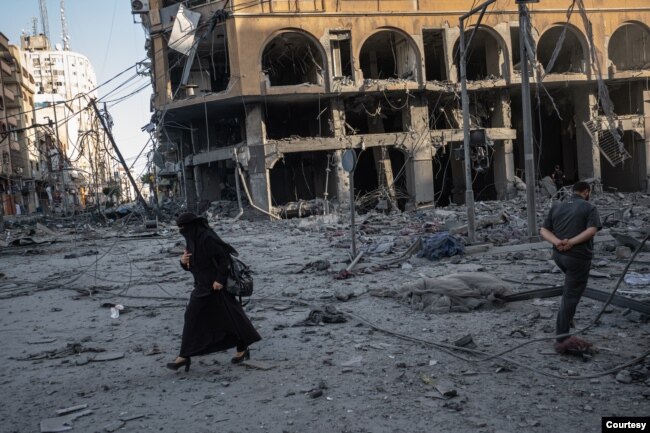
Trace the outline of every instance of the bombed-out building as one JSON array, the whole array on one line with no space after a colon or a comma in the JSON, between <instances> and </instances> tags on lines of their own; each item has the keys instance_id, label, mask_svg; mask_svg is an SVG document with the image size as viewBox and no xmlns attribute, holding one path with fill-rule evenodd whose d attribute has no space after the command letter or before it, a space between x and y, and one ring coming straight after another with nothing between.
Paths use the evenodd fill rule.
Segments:
<instances>
[{"instance_id":1,"label":"bombed-out building","mask_svg":"<svg viewBox=\"0 0 650 433\"><path fill-rule=\"evenodd\" d=\"M186 196L190 204L232 197L237 163L253 204L267 211L294 202L313 199L347 201L350 196L348 174L341 167L342 152L353 148L358 157L353 181L357 198L370 197L403 208L464 201L465 185L459 56L459 18L478 3L472 0L284 0L261 1L151 0L131 3L148 32L147 50L152 62L152 105L159 143L158 152L164 159L157 172L164 185L175 185L177 193ZM621 191L647 190L650 170L650 8L647 0L543 0L529 5L532 27L527 44L532 53L531 91L536 180L548 175L560 164L568 182L588 178L598 179L603 187ZM475 16L467 21L466 35L474 34L466 55L471 130L484 130L484 145L472 149L472 186L477 200L511 198L525 168L521 92L521 65L519 15L515 0L500 0L488 7L478 29Z\"/></svg>"}]
</instances>

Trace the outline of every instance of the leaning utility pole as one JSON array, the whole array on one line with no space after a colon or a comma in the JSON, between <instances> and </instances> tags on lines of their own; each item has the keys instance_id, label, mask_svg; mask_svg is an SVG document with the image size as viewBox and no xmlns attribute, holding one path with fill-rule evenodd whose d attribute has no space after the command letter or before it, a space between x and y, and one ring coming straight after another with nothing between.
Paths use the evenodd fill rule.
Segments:
<instances>
[{"instance_id":1,"label":"leaning utility pole","mask_svg":"<svg viewBox=\"0 0 650 433\"><path fill-rule=\"evenodd\" d=\"M476 239L475 226L475 214L474 197L472 181L472 173L470 143L470 132L469 99L467 89L466 62L467 62L467 47L469 47L479 27L488 6L494 3L497 0L488 0L460 17L459 21L460 23L460 68L461 88L462 96L461 100L463 115L464 155L465 169L465 185L466 183L465 203L467 208L468 228L468 239L470 243L474 243ZM466 45L465 40L465 20L480 11L478 20Z\"/></svg>"},{"instance_id":2,"label":"leaning utility pole","mask_svg":"<svg viewBox=\"0 0 650 433\"><path fill-rule=\"evenodd\" d=\"M96 114L100 121L101 125L109 139L121 163L124 168L127 175L136 193L138 198L146 210L149 211L150 209L146 202L142 196L140 190L132 176L130 171L120 151L115 142L111 132L107 125L106 126L105 121L100 112L96 104L96 100L94 98L91 102Z\"/></svg>"},{"instance_id":3,"label":"leaning utility pole","mask_svg":"<svg viewBox=\"0 0 650 433\"><path fill-rule=\"evenodd\" d=\"M537 237L536 210L535 183L535 171L531 107L530 92L529 61L529 46L530 36L529 32L530 28L528 8L527 3L538 3L540 0L515 0L519 7L519 21L521 72L522 104L524 137L525 169L525 176L527 196L527 210L528 238Z\"/></svg>"}]
</instances>

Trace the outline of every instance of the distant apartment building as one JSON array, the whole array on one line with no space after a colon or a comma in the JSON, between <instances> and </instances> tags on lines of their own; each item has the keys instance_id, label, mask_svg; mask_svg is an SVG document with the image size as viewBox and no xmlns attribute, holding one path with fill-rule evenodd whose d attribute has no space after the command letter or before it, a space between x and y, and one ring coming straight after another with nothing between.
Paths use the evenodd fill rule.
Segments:
<instances>
[{"instance_id":1,"label":"distant apartment building","mask_svg":"<svg viewBox=\"0 0 650 433\"><path fill-rule=\"evenodd\" d=\"M149 34L147 48L152 64L152 104L158 123L159 153L172 163L164 173L181 184L190 204L222 198L234 183L236 161L242 166L255 205L267 211L294 201L337 197L342 203L350 196L348 174L340 167L343 150L354 149L358 159L354 174L355 196L381 191L404 207L426 204L463 203L465 187L459 65L459 18L478 3L470 0L367 1L353 0L189 1L151 0L132 4ZM605 188L623 191L648 191L650 175L650 6L647 0L580 0L570 12L571 0L544 0L531 5L532 46L537 54L532 81L535 160L538 180L551 173L556 164L561 166L569 182L587 178L599 180ZM525 170L521 92L519 17L515 1L499 0L489 7L468 51L467 66L471 129L485 132L485 145L472 150L472 187L478 200L510 198ZM197 30L174 35L176 22ZM466 39L476 30L470 24Z\"/></svg>"},{"instance_id":2,"label":"distant apartment building","mask_svg":"<svg viewBox=\"0 0 650 433\"><path fill-rule=\"evenodd\" d=\"M51 49L49 40L43 35L23 35L21 39L21 45L33 68L36 87L35 101L37 122L44 124L49 124L60 143L60 148L52 148L50 157L55 159L52 176L54 180L55 193L63 208L76 209L96 202L98 197L105 199L100 193L113 180L111 154L107 149L104 135L100 127L93 109L89 107L90 100L97 97L97 82L94 70L90 62L84 55L56 47Z\"/></svg>"},{"instance_id":3,"label":"distant apartment building","mask_svg":"<svg viewBox=\"0 0 650 433\"><path fill-rule=\"evenodd\" d=\"M46 159L43 155L45 142L50 140L46 131L41 131L36 125L34 105L35 82L31 68L31 62L27 62L25 57L18 47L9 44L6 37L0 33L0 45L1 81L3 89L0 99L0 143L0 150L2 165L0 169L0 194L3 213L8 215L34 213L41 205L39 193L43 187L43 174L47 169Z\"/></svg>"}]
</instances>

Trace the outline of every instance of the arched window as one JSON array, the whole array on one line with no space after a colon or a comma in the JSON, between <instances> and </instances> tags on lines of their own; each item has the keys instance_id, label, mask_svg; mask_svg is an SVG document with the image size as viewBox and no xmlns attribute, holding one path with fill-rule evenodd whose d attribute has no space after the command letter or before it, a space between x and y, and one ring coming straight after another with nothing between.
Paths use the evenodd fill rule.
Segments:
<instances>
[{"instance_id":1,"label":"arched window","mask_svg":"<svg viewBox=\"0 0 650 433\"><path fill-rule=\"evenodd\" d=\"M360 52L360 64L365 79L400 79L417 81L417 70L418 66L417 53L413 43L404 35L397 31L393 30L381 30L368 38L364 43Z\"/></svg>"},{"instance_id":2,"label":"arched window","mask_svg":"<svg viewBox=\"0 0 650 433\"><path fill-rule=\"evenodd\" d=\"M276 36L266 45L262 57L262 70L269 78L270 86L278 86L297 85L306 83L319 85L323 83L324 60L323 55L323 50L306 34L295 31L287 31Z\"/></svg>"},{"instance_id":3,"label":"arched window","mask_svg":"<svg viewBox=\"0 0 650 433\"><path fill-rule=\"evenodd\" d=\"M636 23L626 23L615 31L609 42L608 51L609 58L618 71L631 70L650 69L650 31L643 25Z\"/></svg>"},{"instance_id":4,"label":"arched window","mask_svg":"<svg viewBox=\"0 0 650 433\"><path fill-rule=\"evenodd\" d=\"M546 31L539 40L537 47L537 54L538 60L543 66L547 74L552 73L587 73L586 51L583 37L578 30L571 27L567 28L561 48L556 58L552 59L557 44L563 32L564 26L555 26Z\"/></svg>"}]
</instances>

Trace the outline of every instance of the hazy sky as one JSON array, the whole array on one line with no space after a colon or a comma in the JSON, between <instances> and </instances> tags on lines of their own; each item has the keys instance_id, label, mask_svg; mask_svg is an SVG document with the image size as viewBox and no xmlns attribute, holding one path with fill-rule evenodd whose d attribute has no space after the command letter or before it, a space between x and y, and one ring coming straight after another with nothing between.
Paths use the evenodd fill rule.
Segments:
<instances>
[{"instance_id":1,"label":"hazy sky","mask_svg":"<svg viewBox=\"0 0 650 433\"><path fill-rule=\"evenodd\" d=\"M144 48L145 38L141 24L135 24L128 0L65 0L66 19L70 42L70 50L85 55L93 65L99 85L130 66L147 58ZM151 86L125 101L108 108L114 120L113 132L120 151L130 165L145 144L149 136L139 129L150 121L149 102ZM0 31L8 37L11 43L20 47L20 37L23 32L32 33L32 16L39 19L38 31L42 32L39 4L39 0L0 0ZM47 0L51 44L61 43L61 25L60 0ZM148 78L139 77L130 84L108 96L108 100L123 96L139 88L147 82ZM110 84L98 90L100 98L113 88L134 74L135 70L128 72ZM139 175L146 161L146 150L134 168L134 174Z\"/></svg>"}]
</instances>

